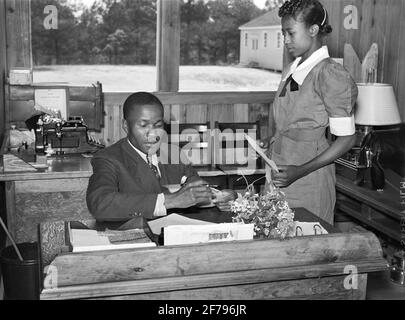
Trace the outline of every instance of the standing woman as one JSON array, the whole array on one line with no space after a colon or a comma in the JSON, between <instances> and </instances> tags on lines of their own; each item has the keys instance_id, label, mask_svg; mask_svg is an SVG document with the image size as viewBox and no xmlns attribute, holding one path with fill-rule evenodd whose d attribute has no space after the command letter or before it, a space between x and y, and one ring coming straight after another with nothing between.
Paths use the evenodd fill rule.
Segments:
<instances>
[{"instance_id":1,"label":"standing woman","mask_svg":"<svg viewBox=\"0 0 405 320\"><path fill-rule=\"evenodd\" d=\"M273 175L275 185L281 187L291 207L304 207L332 225L336 198L335 191L335 168L332 162L352 148L355 141L355 127L353 113L358 91L356 85L350 75L344 68L329 57L327 46L322 45L326 35L333 31L328 22L328 15L326 10L318 0L289 0L280 8L279 15L282 19L282 28L286 49L296 59L283 73L282 80L274 101L271 119L276 130L270 144L270 156L279 166L280 172ZM337 138L330 146L326 138L325 132L328 126Z\"/></svg>"}]
</instances>

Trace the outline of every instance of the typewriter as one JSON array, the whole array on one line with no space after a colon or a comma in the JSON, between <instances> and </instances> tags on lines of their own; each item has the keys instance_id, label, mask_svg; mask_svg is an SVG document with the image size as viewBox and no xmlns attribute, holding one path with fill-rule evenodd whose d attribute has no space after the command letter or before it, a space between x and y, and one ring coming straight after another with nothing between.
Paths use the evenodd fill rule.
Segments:
<instances>
[{"instance_id":1,"label":"typewriter","mask_svg":"<svg viewBox=\"0 0 405 320\"><path fill-rule=\"evenodd\" d=\"M38 154L51 154L56 153L56 155L71 154L93 153L105 147L105 146L89 136L87 127L82 117L69 117L68 121L53 118L45 114L38 117L35 128L35 152Z\"/></svg>"}]
</instances>

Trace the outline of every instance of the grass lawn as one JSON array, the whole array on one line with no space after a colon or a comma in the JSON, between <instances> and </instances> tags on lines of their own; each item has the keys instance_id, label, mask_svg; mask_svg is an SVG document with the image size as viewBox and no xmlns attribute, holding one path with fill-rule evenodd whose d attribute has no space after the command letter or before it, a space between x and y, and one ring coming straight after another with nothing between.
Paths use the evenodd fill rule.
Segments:
<instances>
[{"instance_id":1,"label":"grass lawn","mask_svg":"<svg viewBox=\"0 0 405 320\"><path fill-rule=\"evenodd\" d=\"M89 85L98 81L102 83L104 92L125 92L148 91L156 91L156 67L143 65L134 66L126 65L54 65L52 66L40 66L34 68L34 82L66 82L72 85ZM281 79L281 74L264 70L231 66L224 67L220 66L180 66L180 91L272 91L276 90Z\"/></svg>"}]
</instances>

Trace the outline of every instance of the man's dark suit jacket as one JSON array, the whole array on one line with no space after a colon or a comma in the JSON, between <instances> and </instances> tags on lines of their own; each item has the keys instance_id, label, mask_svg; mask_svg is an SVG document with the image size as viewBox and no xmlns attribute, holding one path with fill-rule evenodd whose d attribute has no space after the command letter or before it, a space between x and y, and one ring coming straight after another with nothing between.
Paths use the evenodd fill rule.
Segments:
<instances>
[{"instance_id":1,"label":"man's dark suit jacket","mask_svg":"<svg viewBox=\"0 0 405 320\"><path fill-rule=\"evenodd\" d=\"M164 192L161 186L169 184L180 184L182 176L187 176L191 181L198 178L198 174L192 167L181 164L163 164L159 163L159 169L161 173L161 181L158 180L148 165L133 148L129 143L126 137L113 145L101 151L97 152L91 162L93 169L93 173L90 178L87 193L87 205L92 215L99 221L124 221L140 215L148 219L154 218L153 214L158 194Z\"/></svg>"}]
</instances>

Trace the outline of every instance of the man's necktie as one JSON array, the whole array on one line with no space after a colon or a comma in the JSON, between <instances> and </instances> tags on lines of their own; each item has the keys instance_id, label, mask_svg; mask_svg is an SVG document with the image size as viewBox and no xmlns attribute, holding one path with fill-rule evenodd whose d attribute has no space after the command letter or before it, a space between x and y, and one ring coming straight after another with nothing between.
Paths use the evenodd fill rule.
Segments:
<instances>
[{"instance_id":1,"label":"man's necktie","mask_svg":"<svg viewBox=\"0 0 405 320\"><path fill-rule=\"evenodd\" d=\"M279 96L280 97L285 97L288 84L290 84L290 92L297 91L299 90L299 86L297 82L293 79L292 75L290 75L287 79L283 88Z\"/></svg>"},{"instance_id":2,"label":"man's necktie","mask_svg":"<svg viewBox=\"0 0 405 320\"><path fill-rule=\"evenodd\" d=\"M148 154L147 156L147 161L149 166L153 172L155 174L156 178L160 180L160 175L157 167L153 164L150 156Z\"/></svg>"}]
</instances>

